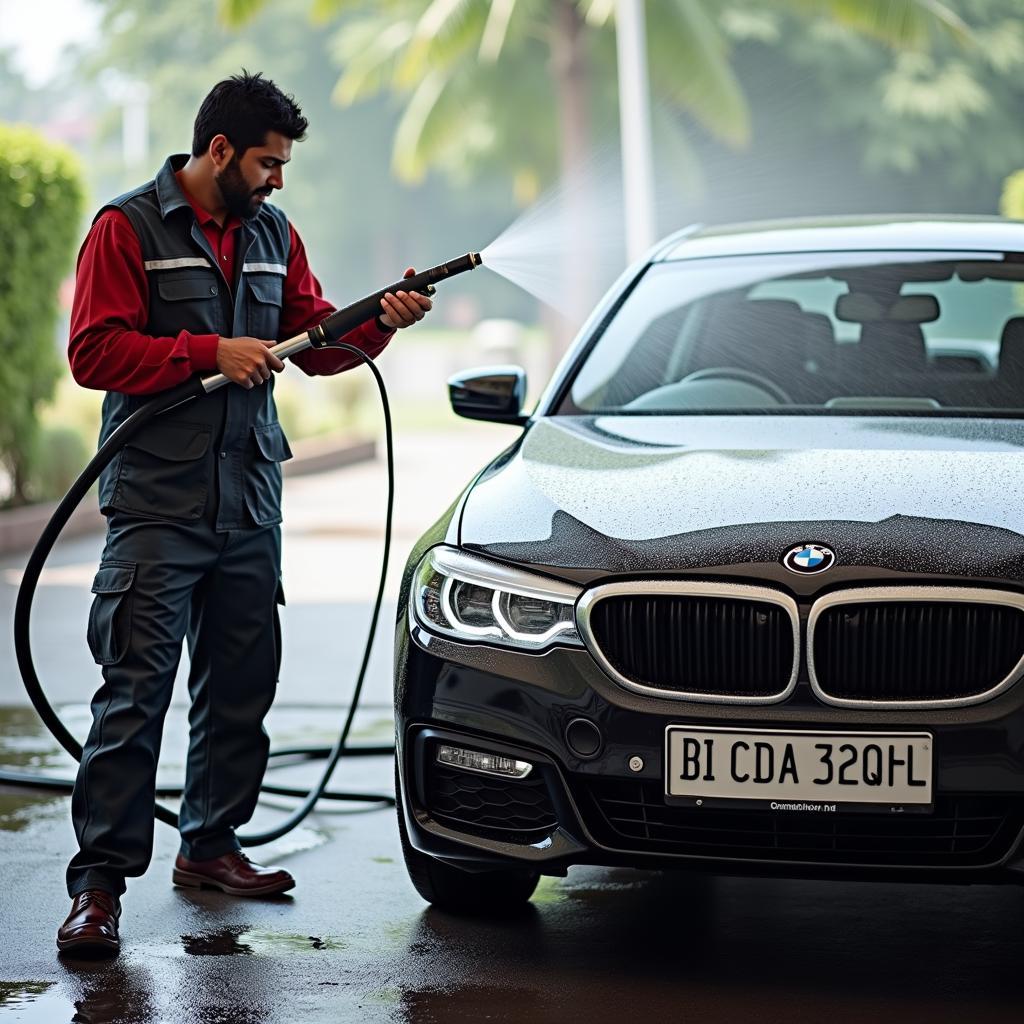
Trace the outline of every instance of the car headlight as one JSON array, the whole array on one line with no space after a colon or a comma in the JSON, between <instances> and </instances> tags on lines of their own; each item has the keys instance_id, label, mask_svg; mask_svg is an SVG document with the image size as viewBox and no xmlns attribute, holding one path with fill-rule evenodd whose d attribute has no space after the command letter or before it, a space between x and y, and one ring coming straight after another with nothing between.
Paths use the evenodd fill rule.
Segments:
<instances>
[{"instance_id":1,"label":"car headlight","mask_svg":"<svg viewBox=\"0 0 1024 1024\"><path fill-rule=\"evenodd\" d=\"M579 587L475 556L449 547L438 547L429 550L416 568L411 605L416 621L431 631L460 640L472 640L524 649L536 650L555 644L583 645L575 625L574 606L583 589Z\"/></svg>"}]
</instances>

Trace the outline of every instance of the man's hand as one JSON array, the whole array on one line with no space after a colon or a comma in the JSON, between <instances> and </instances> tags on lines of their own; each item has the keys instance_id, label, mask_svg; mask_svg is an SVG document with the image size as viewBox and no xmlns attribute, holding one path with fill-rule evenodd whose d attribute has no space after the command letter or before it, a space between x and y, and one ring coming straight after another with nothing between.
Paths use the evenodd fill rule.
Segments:
<instances>
[{"instance_id":1,"label":"man's hand","mask_svg":"<svg viewBox=\"0 0 1024 1024\"><path fill-rule=\"evenodd\" d=\"M395 293L387 292L381 302L382 312L380 316L381 322L390 328L399 329L405 328L422 319L432 307L431 298L416 292L399 291ZM409 267L403 276L407 278L415 274L414 268Z\"/></svg>"},{"instance_id":2,"label":"man's hand","mask_svg":"<svg viewBox=\"0 0 1024 1024\"><path fill-rule=\"evenodd\" d=\"M281 372L284 368L284 363L268 349L277 343L248 337L227 338L221 337L218 342L216 357L217 369L232 381L249 389L256 385L260 385L270 378L272 372Z\"/></svg>"}]
</instances>

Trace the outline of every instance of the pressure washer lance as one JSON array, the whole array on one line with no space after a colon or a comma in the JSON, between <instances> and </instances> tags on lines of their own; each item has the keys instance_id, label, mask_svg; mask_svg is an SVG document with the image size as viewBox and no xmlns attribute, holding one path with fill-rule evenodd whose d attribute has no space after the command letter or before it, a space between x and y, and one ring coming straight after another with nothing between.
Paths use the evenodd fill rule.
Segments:
<instances>
[{"instance_id":1,"label":"pressure washer lance","mask_svg":"<svg viewBox=\"0 0 1024 1024\"><path fill-rule=\"evenodd\" d=\"M386 388L374 361L358 348L338 340L348 332L378 315L384 295L400 290L433 294L438 283L482 264L480 253L470 253L406 278L337 311L309 331L268 349L282 360L310 348L341 348L364 362L373 374L381 399L385 430L388 488L383 551L378 588L361 664L343 727L332 747L296 747L271 752L270 759L287 763L308 759L327 759L318 784L308 791L264 784L262 792L301 798L301 802L278 826L265 832L238 836L241 846L257 846L273 841L295 828L321 798L393 804L395 799L385 794L342 793L325 789L341 755L389 755L395 750L391 745L345 747L357 708L378 623L390 553L394 491L394 468L392 423ZM106 465L153 418L231 383L222 373L204 377L197 376L158 395L134 412L109 436L61 500L39 538L27 562L16 601L14 621L14 644L19 668L28 696L50 733L76 761L81 761L82 747L63 724L44 694L32 657L30 633L31 608L39 576L60 533ZM67 792L73 788L73 780L0 769L0 783ZM154 805L156 818L177 827L177 814L159 804ZM163 787L158 796L180 796L181 787Z\"/></svg>"},{"instance_id":2,"label":"pressure washer lance","mask_svg":"<svg viewBox=\"0 0 1024 1024\"><path fill-rule=\"evenodd\" d=\"M355 327L374 318L381 309L381 301L386 293L400 290L433 294L437 283L474 268L482 263L480 254L471 252L452 261L434 267L404 279L333 313L318 325L302 335L280 343L269 350L283 360L311 347L319 349L325 348L337 341ZM229 379L221 373L200 379L203 392L209 393L228 383Z\"/></svg>"}]
</instances>

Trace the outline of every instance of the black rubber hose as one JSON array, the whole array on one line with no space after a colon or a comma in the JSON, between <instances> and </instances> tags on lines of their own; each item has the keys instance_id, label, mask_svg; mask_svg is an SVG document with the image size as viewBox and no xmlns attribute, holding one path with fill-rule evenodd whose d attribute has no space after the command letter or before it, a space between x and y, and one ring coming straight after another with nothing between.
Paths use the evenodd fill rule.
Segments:
<instances>
[{"instance_id":1,"label":"black rubber hose","mask_svg":"<svg viewBox=\"0 0 1024 1024\"><path fill-rule=\"evenodd\" d=\"M42 774L30 774L0 768L0 784L7 784L11 786L50 791L62 794L69 794L73 791L74 780ZM394 804L390 795L382 794L354 793L329 790L325 790L319 799L342 801ZM268 794L298 798L306 797L308 790L292 786L285 786L274 784L263 784L260 791ZM157 786L154 794L159 798L172 797L180 797L184 790L183 786ZM357 756L363 752L346 747L345 756Z\"/></svg>"},{"instance_id":2,"label":"black rubber hose","mask_svg":"<svg viewBox=\"0 0 1024 1024\"><path fill-rule=\"evenodd\" d=\"M46 773L36 773L0 768L0 784L70 794L75 784L73 779ZM292 747L270 751L268 769L280 768L313 760L325 760L330 754L333 747ZM379 745L361 744L354 746L346 746L344 757L393 757L394 745ZM320 799L371 802L392 802L390 796L378 794L353 793L325 790ZM271 784L263 784L261 791L276 795L305 798L309 789ZM183 786L157 786L155 792L156 797L180 797L183 793Z\"/></svg>"},{"instance_id":3,"label":"black rubber hose","mask_svg":"<svg viewBox=\"0 0 1024 1024\"><path fill-rule=\"evenodd\" d=\"M482 263L480 253L468 253L457 258L425 270L396 282L378 291L334 312L309 331L309 337L316 348L338 340L356 325L371 320L381 309L381 301L388 292L393 294L400 290L431 293L436 284L451 277L473 269Z\"/></svg>"},{"instance_id":4,"label":"black rubber hose","mask_svg":"<svg viewBox=\"0 0 1024 1024\"><path fill-rule=\"evenodd\" d=\"M35 668L30 637L31 608L40 574L65 524L109 462L153 418L205 394L201 378L194 378L155 397L130 415L105 441L59 503L35 545L27 562L17 597L14 618L14 639L17 661L28 696L44 724L65 751L77 761L81 761L82 747L61 721L46 696ZM390 553L394 494L394 462L391 412L384 381L370 356L354 346L336 341L328 347L346 350L364 362L372 371L380 394L385 430L388 488L381 573L363 656L344 725L333 747L293 748L271 752L271 759L294 757L328 760L318 783L308 792L290 787L261 787L278 795L299 796L303 801L276 827L257 834L237 836L242 846L255 846L274 841L294 828L308 815L319 798L348 799L394 804L391 794L328 794L326 786L341 756L363 750L345 748L361 693L380 614ZM3 770L0 781L12 785L66 791L74 786L73 780ZM178 816L158 803L154 805L156 818L177 828ZM375 755L393 754L393 746L366 748ZM163 790L159 795L180 795L180 789Z\"/></svg>"}]
</instances>

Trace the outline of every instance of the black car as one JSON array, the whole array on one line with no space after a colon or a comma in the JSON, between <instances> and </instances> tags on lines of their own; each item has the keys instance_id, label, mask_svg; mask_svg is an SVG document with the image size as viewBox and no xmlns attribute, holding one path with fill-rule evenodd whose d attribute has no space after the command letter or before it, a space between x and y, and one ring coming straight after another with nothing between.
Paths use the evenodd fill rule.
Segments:
<instances>
[{"instance_id":1,"label":"black car","mask_svg":"<svg viewBox=\"0 0 1024 1024\"><path fill-rule=\"evenodd\" d=\"M678 233L627 272L597 307L531 415L521 413L525 376L515 366L468 373L450 381L452 404L463 416L522 425L515 443L484 468L412 552L401 592L396 653L399 822L410 876L424 898L447 908L496 909L527 900L540 878L579 863L754 873L948 881L1019 880L1024 869L1024 518L1024 224L976 218L768 222Z\"/></svg>"}]
</instances>

